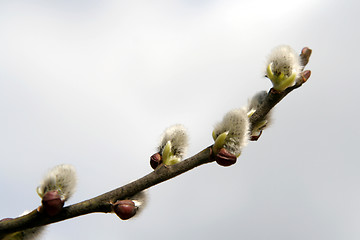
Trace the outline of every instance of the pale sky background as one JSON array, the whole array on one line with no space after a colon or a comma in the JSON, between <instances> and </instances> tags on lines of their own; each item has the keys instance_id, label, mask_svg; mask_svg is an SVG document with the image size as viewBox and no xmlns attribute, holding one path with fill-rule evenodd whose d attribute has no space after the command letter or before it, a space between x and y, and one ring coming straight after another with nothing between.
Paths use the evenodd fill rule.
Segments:
<instances>
[{"instance_id":1,"label":"pale sky background","mask_svg":"<svg viewBox=\"0 0 360 240\"><path fill-rule=\"evenodd\" d=\"M48 226L42 240L83 239L166 239L319 240L360 240L360 165L357 150L360 132L358 99L357 95L360 85L358 81L360 30L359 2L355 1L310 0L294 1L277 0L225 1L220 0L136 1L33 1L0 1L0 178L1 203L0 218L14 217L26 210L36 209L41 200L34 191L47 170L59 164L68 163L76 167L79 179L77 191L67 204L78 202L95 196L134 180L150 172L149 158L154 152L162 131L167 127L176 123L182 123L188 128L191 142L188 156L193 155L212 143L211 133L214 125L227 111L244 105L254 93L271 88L271 82L264 77L264 64L271 49L280 44L289 44L299 52L304 45L313 49L313 55L307 68L313 71L309 81L282 101L274 110L274 123L257 142L252 142L244 150L236 165L226 168L213 164L208 164L150 189L148 205L136 219L122 221L112 214L92 214Z\"/></svg>"}]
</instances>

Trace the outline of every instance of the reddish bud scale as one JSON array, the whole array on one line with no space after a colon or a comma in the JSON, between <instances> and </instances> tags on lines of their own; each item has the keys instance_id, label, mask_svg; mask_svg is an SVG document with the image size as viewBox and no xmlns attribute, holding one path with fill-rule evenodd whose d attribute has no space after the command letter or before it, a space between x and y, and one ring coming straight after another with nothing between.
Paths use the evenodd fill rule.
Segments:
<instances>
[{"instance_id":1,"label":"reddish bud scale","mask_svg":"<svg viewBox=\"0 0 360 240\"><path fill-rule=\"evenodd\" d=\"M250 137L250 141L257 141L260 137L262 133L262 132L261 130L259 135L252 136Z\"/></svg>"},{"instance_id":2,"label":"reddish bud scale","mask_svg":"<svg viewBox=\"0 0 360 240\"><path fill-rule=\"evenodd\" d=\"M134 202L130 200L119 200L113 205L113 209L117 216L123 220L126 220L134 216L136 213L137 208L136 207Z\"/></svg>"},{"instance_id":3,"label":"reddish bud scale","mask_svg":"<svg viewBox=\"0 0 360 240\"><path fill-rule=\"evenodd\" d=\"M228 152L225 148L221 148L217 155L215 156L215 160L219 165L224 166L229 166L235 164L237 160L237 157L234 155Z\"/></svg>"},{"instance_id":4,"label":"reddish bud scale","mask_svg":"<svg viewBox=\"0 0 360 240\"><path fill-rule=\"evenodd\" d=\"M150 164L153 169L156 169L162 162L162 158L160 154L158 153L153 154L150 158Z\"/></svg>"},{"instance_id":5,"label":"reddish bud scale","mask_svg":"<svg viewBox=\"0 0 360 240\"><path fill-rule=\"evenodd\" d=\"M307 47L304 47L301 52L300 56L302 60L302 64L303 66L307 65L307 64L312 53L312 50Z\"/></svg>"},{"instance_id":6,"label":"reddish bud scale","mask_svg":"<svg viewBox=\"0 0 360 240\"><path fill-rule=\"evenodd\" d=\"M302 78L303 82L305 82L309 79L311 75L311 71L309 70L305 70L301 75L303 79Z\"/></svg>"},{"instance_id":7,"label":"reddish bud scale","mask_svg":"<svg viewBox=\"0 0 360 240\"><path fill-rule=\"evenodd\" d=\"M61 198L58 192L56 191L49 191L43 196L42 203L42 208L45 213L49 216L54 216L58 214L62 209L64 205L64 202Z\"/></svg>"}]
</instances>

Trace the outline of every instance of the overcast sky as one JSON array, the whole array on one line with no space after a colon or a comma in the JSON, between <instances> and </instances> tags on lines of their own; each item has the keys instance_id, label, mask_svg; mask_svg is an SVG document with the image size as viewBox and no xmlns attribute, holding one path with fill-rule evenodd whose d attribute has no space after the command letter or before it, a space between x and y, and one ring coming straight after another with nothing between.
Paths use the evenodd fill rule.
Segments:
<instances>
[{"instance_id":1,"label":"overcast sky","mask_svg":"<svg viewBox=\"0 0 360 240\"><path fill-rule=\"evenodd\" d=\"M274 122L258 141L250 143L244 150L236 165L226 168L213 164L206 165L150 189L148 205L136 219L122 221L112 214L93 214L50 225L42 238L47 240L80 239L185 239L302 240L306 239L347 240L360 239L360 165L357 150L360 135L358 97L359 85L357 73L359 67L360 17L358 13L359 5L356 1L303 0L290 1L280 0L222 1L218 0L138 1L12 1L0 0L0 180L1 201L0 218L13 217L39 206L41 200L34 191L47 170L59 164L66 163L74 165L78 173L78 189L67 205L93 197L143 176L152 171L149 162L163 129L178 122L184 124L189 131L191 144L188 155L193 155L213 142L211 135L214 124L220 120L227 111L244 105L249 97L261 90L270 90L271 83L264 75L266 57L275 46L289 44L299 52L304 45L313 49L313 55L307 69L312 69L312 75L308 82L285 98L274 110Z\"/></svg>"}]
</instances>

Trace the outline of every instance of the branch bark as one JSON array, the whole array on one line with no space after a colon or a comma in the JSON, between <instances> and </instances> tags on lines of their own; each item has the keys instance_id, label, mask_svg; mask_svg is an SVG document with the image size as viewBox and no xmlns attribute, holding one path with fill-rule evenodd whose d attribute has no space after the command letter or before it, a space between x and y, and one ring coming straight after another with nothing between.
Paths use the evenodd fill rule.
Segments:
<instances>
[{"instance_id":1,"label":"branch bark","mask_svg":"<svg viewBox=\"0 0 360 240\"><path fill-rule=\"evenodd\" d=\"M212 146L209 146L197 154L174 165L169 166L161 165L156 170L141 178L123 186L93 198L88 200L65 207L62 210L57 216L49 217L37 209L34 210L28 214L17 218L0 222L0 240L7 234L31 228L45 225L92 213L99 212L107 213L112 212L112 204L118 200L125 199L141 191L168 180L201 165L214 161L212 154ZM271 88L267 96L265 101L262 105L250 118L251 125L254 126L264 118L268 112L288 94L295 89L299 88L302 84L306 82L310 76L311 72L308 70L302 72L297 84L281 92L279 92ZM303 65L307 65L311 54L311 49L304 47L300 55Z\"/></svg>"}]
</instances>

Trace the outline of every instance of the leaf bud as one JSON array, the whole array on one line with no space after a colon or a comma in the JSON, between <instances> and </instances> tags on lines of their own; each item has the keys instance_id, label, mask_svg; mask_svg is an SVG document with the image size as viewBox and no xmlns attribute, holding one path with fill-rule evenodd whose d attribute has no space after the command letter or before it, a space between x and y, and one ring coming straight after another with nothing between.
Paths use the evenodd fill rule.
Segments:
<instances>
[{"instance_id":1,"label":"leaf bud","mask_svg":"<svg viewBox=\"0 0 360 240\"><path fill-rule=\"evenodd\" d=\"M229 166L235 164L237 160L237 157L234 155L228 152L225 148L221 148L219 152L216 154L215 159L215 160L219 165L224 166Z\"/></svg>"},{"instance_id":2,"label":"leaf bud","mask_svg":"<svg viewBox=\"0 0 360 240\"><path fill-rule=\"evenodd\" d=\"M150 158L150 164L153 169L156 169L162 162L162 158L160 154L158 153L153 154Z\"/></svg>"},{"instance_id":3,"label":"leaf bud","mask_svg":"<svg viewBox=\"0 0 360 240\"><path fill-rule=\"evenodd\" d=\"M132 200L119 200L113 204L113 209L116 214L120 219L125 220L129 219L135 215L137 210L137 208Z\"/></svg>"},{"instance_id":4,"label":"leaf bud","mask_svg":"<svg viewBox=\"0 0 360 240\"><path fill-rule=\"evenodd\" d=\"M61 199L61 197L57 191L49 191L43 196L42 201L42 211L46 213L49 216L54 216L58 214L62 209L64 205L64 200Z\"/></svg>"}]
</instances>

